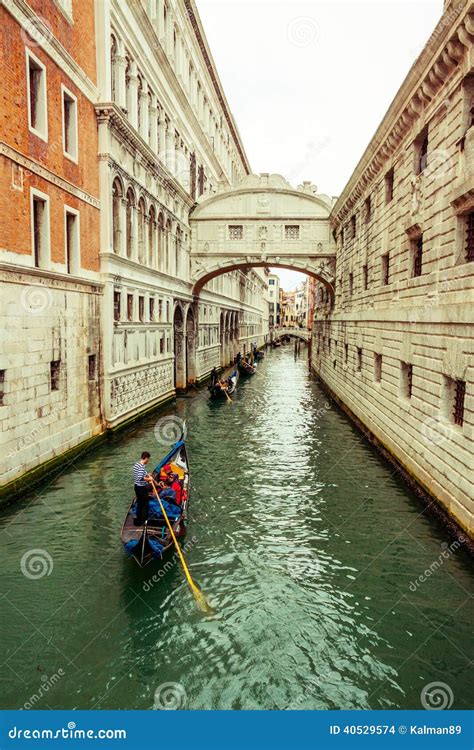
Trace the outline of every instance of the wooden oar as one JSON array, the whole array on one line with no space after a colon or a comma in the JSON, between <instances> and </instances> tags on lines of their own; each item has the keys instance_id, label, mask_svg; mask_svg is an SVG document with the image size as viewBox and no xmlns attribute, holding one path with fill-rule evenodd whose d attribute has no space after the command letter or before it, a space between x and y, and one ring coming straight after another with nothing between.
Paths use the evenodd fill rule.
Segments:
<instances>
[{"instance_id":1,"label":"wooden oar","mask_svg":"<svg viewBox=\"0 0 474 750\"><path fill-rule=\"evenodd\" d=\"M171 535L184 570L186 578L190 587L194 597L202 611L208 613L212 611L212 610L204 595L194 582L191 576L180 547L174 533L172 526L164 508L161 500L156 489L155 483L152 479L151 482L154 494L158 502Z\"/></svg>"}]
</instances>

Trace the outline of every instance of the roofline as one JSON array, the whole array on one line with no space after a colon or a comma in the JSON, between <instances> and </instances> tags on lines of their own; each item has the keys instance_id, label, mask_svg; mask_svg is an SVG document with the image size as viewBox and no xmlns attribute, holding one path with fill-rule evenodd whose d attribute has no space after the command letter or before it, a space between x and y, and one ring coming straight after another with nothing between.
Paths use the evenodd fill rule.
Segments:
<instances>
[{"instance_id":1,"label":"roofline","mask_svg":"<svg viewBox=\"0 0 474 750\"><path fill-rule=\"evenodd\" d=\"M194 0L183 0L189 18L210 76L230 130L236 147L248 175L252 171L233 115L223 89L207 40L197 7Z\"/></svg>"}]
</instances>

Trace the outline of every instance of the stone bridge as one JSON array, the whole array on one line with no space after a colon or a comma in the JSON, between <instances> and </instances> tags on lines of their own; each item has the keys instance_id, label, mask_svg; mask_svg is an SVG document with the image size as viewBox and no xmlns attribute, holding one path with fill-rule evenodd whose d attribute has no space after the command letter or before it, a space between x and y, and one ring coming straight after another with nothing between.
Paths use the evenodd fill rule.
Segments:
<instances>
[{"instance_id":1,"label":"stone bridge","mask_svg":"<svg viewBox=\"0 0 474 750\"><path fill-rule=\"evenodd\" d=\"M272 340L287 335L302 339L307 342L309 342L311 338L311 333L309 330L302 328L272 328L271 334Z\"/></svg>"},{"instance_id":2,"label":"stone bridge","mask_svg":"<svg viewBox=\"0 0 474 750\"><path fill-rule=\"evenodd\" d=\"M203 286L214 277L238 268L244 269L257 266L289 268L303 272L314 277L328 289L330 299L334 300L335 244L330 230L329 215L334 201L328 196L317 193L317 187L306 181L295 190L281 175L251 174L233 188L221 191L209 198L200 200L190 215L191 233L191 276L194 294L198 296Z\"/></svg>"}]
</instances>

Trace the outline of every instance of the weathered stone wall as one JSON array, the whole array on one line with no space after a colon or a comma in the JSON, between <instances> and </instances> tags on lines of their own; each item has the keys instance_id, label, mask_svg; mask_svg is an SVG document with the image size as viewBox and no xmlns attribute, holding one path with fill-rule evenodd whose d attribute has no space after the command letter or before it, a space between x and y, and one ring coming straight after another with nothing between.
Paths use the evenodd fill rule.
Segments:
<instances>
[{"instance_id":1,"label":"weathered stone wall","mask_svg":"<svg viewBox=\"0 0 474 750\"><path fill-rule=\"evenodd\" d=\"M444 508L463 528L473 534L474 343L474 262L469 246L474 206L472 44L474 37L472 3L456 5L441 21L403 85L332 212L331 221L337 242L336 301L332 310L321 288L318 292L319 306L313 331L312 366L315 372L357 419ZM461 419L455 416L456 388L466 389ZM393 197L389 196L389 171L393 169Z\"/></svg>"}]
</instances>

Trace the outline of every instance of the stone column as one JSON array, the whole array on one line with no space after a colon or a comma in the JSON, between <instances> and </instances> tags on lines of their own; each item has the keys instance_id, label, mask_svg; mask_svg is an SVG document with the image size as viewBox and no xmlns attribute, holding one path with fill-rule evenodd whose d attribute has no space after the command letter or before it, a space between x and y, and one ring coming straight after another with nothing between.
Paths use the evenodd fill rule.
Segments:
<instances>
[{"instance_id":1,"label":"stone column","mask_svg":"<svg viewBox=\"0 0 474 750\"><path fill-rule=\"evenodd\" d=\"M137 129L138 121L138 104L137 100L138 96L138 88L139 82L137 72L137 65L133 60L130 64L128 87L127 90L127 103L128 117L132 125Z\"/></svg>"},{"instance_id":2,"label":"stone column","mask_svg":"<svg viewBox=\"0 0 474 750\"><path fill-rule=\"evenodd\" d=\"M155 154L158 154L158 116L157 99L155 94L152 94L149 115L150 121L149 119L150 129L149 131L150 135L150 141L149 145Z\"/></svg>"},{"instance_id":3,"label":"stone column","mask_svg":"<svg viewBox=\"0 0 474 750\"><path fill-rule=\"evenodd\" d=\"M126 222L127 200L125 195L120 201L119 222L120 239L119 252L120 256L126 257L126 237L127 231Z\"/></svg>"},{"instance_id":4,"label":"stone column","mask_svg":"<svg viewBox=\"0 0 474 750\"><path fill-rule=\"evenodd\" d=\"M122 40L117 40L117 53L114 59L114 68L113 72L115 78L114 82L115 94L115 103L122 108L126 108L127 104L126 99L126 61L124 44Z\"/></svg>"},{"instance_id":5,"label":"stone column","mask_svg":"<svg viewBox=\"0 0 474 750\"><path fill-rule=\"evenodd\" d=\"M143 81L139 99L140 115L140 134L147 144L149 140L149 112L148 108L149 104L148 89L148 85L146 81Z\"/></svg>"},{"instance_id":6,"label":"stone column","mask_svg":"<svg viewBox=\"0 0 474 750\"><path fill-rule=\"evenodd\" d=\"M167 134L166 119L163 110L160 110L159 131L159 157L162 162L166 165L166 132Z\"/></svg>"}]
</instances>

